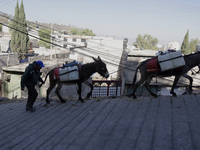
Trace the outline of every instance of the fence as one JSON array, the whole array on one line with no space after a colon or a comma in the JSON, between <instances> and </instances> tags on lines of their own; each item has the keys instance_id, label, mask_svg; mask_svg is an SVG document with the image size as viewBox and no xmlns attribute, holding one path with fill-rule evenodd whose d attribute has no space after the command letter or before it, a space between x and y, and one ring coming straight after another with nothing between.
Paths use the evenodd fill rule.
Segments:
<instances>
[{"instance_id":1,"label":"fence","mask_svg":"<svg viewBox=\"0 0 200 150\"><path fill-rule=\"evenodd\" d=\"M121 81L117 80L93 80L92 83L94 87L92 94L92 97L100 97L115 96L120 96L121 94Z\"/></svg>"}]
</instances>

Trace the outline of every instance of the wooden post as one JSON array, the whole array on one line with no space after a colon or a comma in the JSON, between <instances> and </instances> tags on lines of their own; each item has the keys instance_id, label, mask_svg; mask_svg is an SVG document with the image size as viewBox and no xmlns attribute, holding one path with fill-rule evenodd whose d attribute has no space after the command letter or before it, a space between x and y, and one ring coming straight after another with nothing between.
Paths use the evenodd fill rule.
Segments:
<instances>
[{"instance_id":1,"label":"wooden post","mask_svg":"<svg viewBox=\"0 0 200 150\"><path fill-rule=\"evenodd\" d=\"M109 89L110 83L106 83L108 84L107 89L107 96L109 96Z\"/></svg>"}]
</instances>

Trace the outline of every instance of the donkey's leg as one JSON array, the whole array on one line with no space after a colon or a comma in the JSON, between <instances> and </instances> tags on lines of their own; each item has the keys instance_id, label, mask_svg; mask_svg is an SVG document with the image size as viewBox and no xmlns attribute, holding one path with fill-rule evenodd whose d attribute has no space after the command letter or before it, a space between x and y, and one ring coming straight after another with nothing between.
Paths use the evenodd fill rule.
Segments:
<instances>
[{"instance_id":1,"label":"donkey's leg","mask_svg":"<svg viewBox=\"0 0 200 150\"><path fill-rule=\"evenodd\" d=\"M135 93L137 89L145 80L146 79L142 78L134 85L133 90L133 98L136 99L137 98L135 94Z\"/></svg>"},{"instance_id":2,"label":"donkey's leg","mask_svg":"<svg viewBox=\"0 0 200 150\"><path fill-rule=\"evenodd\" d=\"M157 97L157 94L153 93L149 88L149 85L152 79L152 76L149 76L144 85L145 87L152 96Z\"/></svg>"},{"instance_id":3,"label":"donkey's leg","mask_svg":"<svg viewBox=\"0 0 200 150\"><path fill-rule=\"evenodd\" d=\"M84 101L81 96L82 87L82 83L80 81L78 84L78 89L79 99L81 102L85 102Z\"/></svg>"},{"instance_id":4,"label":"donkey's leg","mask_svg":"<svg viewBox=\"0 0 200 150\"><path fill-rule=\"evenodd\" d=\"M57 82L53 80L51 81L50 82L50 87L47 89L46 94L46 100L47 104L51 103L49 101L49 95L50 93L57 83Z\"/></svg>"},{"instance_id":5,"label":"donkey's leg","mask_svg":"<svg viewBox=\"0 0 200 150\"><path fill-rule=\"evenodd\" d=\"M191 94L193 90L192 89L193 78L186 74L185 74L182 76L186 78L190 81L189 90L189 94Z\"/></svg>"},{"instance_id":6,"label":"donkey's leg","mask_svg":"<svg viewBox=\"0 0 200 150\"><path fill-rule=\"evenodd\" d=\"M61 97L60 93L61 87L62 89L62 84L60 83L58 83L58 87L57 85L56 91L55 91L61 102L61 103L65 103L66 101Z\"/></svg>"},{"instance_id":7,"label":"donkey's leg","mask_svg":"<svg viewBox=\"0 0 200 150\"><path fill-rule=\"evenodd\" d=\"M88 80L84 82L85 84L89 86L91 90L90 91L87 95L87 99L88 98L92 95L93 88L93 84L91 84Z\"/></svg>"},{"instance_id":8,"label":"donkey's leg","mask_svg":"<svg viewBox=\"0 0 200 150\"><path fill-rule=\"evenodd\" d=\"M174 93L174 89L176 86L180 77L180 75L176 76L175 77L172 88L171 89L170 94L172 94L175 98L177 96L175 92Z\"/></svg>"}]
</instances>

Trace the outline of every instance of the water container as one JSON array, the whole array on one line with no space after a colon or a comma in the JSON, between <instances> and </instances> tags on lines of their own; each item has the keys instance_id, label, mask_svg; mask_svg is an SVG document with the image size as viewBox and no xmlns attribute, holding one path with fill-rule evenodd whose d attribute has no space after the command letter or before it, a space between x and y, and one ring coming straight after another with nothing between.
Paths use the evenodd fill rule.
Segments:
<instances>
[{"instance_id":1,"label":"water container","mask_svg":"<svg viewBox=\"0 0 200 150\"><path fill-rule=\"evenodd\" d=\"M171 58L169 54L164 54L166 55L159 55L158 57L158 61L162 72L165 71L169 70L173 68L173 64L171 60L169 59Z\"/></svg>"},{"instance_id":2,"label":"water container","mask_svg":"<svg viewBox=\"0 0 200 150\"><path fill-rule=\"evenodd\" d=\"M72 67L59 68L59 73L60 81L68 81L79 80L79 74L78 67L76 66Z\"/></svg>"},{"instance_id":3,"label":"water container","mask_svg":"<svg viewBox=\"0 0 200 150\"><path fill-rule=\"evenodd\" d=\"M185 62L183 57L181 51L177 51L175 52L169 53L171 58L171 60L173 64L173 68L176 68L181 67L185 65Z\"/></svg>"},{"instance_id":4,"label":"water container","mask_svg":"<svg viewBox=\"0 0 200 150\"><path fill-rule=\"evenodd\" d=\"M170 54L162 55L158 56L158 61L161 68L161 71L165 71L173 69L184 66L185 65L185 61L180 50L179 51L168 53Z\"/></svg>"}]
</instances>

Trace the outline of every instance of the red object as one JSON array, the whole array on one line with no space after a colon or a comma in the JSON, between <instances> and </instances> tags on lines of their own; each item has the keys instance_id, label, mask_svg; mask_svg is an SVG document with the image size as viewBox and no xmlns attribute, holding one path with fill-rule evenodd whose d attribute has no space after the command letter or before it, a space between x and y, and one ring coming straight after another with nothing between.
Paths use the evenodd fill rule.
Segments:
<instances>
[{"instance_id":1,"label":"red object","mask_svg":"<svg viewBox=\"0 0 200 150\"><path fill-rule=\"evenodd\" d=\"M55 68L57 69L54 69L53 76L53 78L54 80L59 79L59 68Z\"/></svg>"},{"instance_id":2,"label":"red object","mask_svg":"<svg viewBox=\"0 0 200 150\"><path fill-rule=\"evenodd\" d=\"M159 72L160 71L160 67L158 63L158 58L156 58L149 60L147 63L147 72L150 73Z\"/></svg>"}]
</instances>

